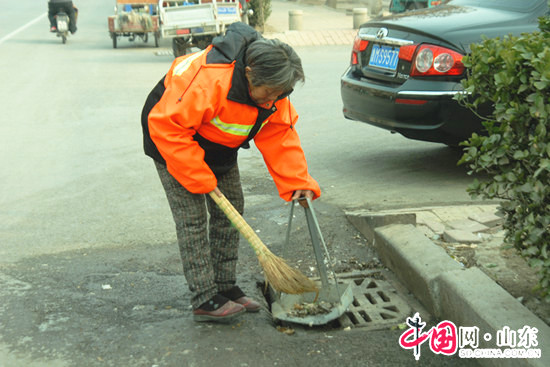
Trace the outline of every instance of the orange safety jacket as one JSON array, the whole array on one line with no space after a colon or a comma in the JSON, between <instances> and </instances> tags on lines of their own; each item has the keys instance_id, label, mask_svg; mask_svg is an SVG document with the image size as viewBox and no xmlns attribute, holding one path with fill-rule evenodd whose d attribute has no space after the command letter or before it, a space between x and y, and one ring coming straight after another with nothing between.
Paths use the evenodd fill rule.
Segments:
<instances>
[{"instance_id":1,"label":"orange safety jacket","mask_svg":"<svg viewBox=\"0 0 550 367\"><path fill-rule=\"evenodd\" d=\"M226 36L214 40L213 44L202 51L177 58L165 76L151 92L145 104L142 114L145 154L164 164L173 177L192 193L209 193L217 187L216 175L223 174L237 163L237 152L240 147L247 148L249 140L253 138L256 146L261 153L281 197L289 202L295 190L312 190L316 197L320 196L320 188L316 181L309 175L306 160L294 127L299 116L286 96L267 106L257 106L249 96L243 58L248 44L261 37L255 30L241 23L236 23L229 27Z\"/></svg>"}]
</instances>

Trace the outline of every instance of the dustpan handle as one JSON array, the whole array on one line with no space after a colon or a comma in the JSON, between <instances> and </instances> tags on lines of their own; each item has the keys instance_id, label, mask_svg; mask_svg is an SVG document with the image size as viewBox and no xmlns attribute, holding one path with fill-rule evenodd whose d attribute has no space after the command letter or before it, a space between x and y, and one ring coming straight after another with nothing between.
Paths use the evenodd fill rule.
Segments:
<instances>
[{"instance_id":1,"label":"dustpan handle","mask_svg":"<svg viewBox=\"0 0 550 367\"><path fill-rule=\"evenodd\" d=\"M316 218L311 199L305 198L307 201L307 207L304 207L304 210L314 252L320 277L323 287L327 287L329 283L328 278L327 267L324 260L326 258L329 264L331 263L329 254L324 241L318 222Z\"/></svg>"},{"instance_id":2,"label":"dustpan handle","mask_svg":"<svg viewBox=\"0 0 550 367\"><path fill-rule=\"evenodd\" d=\"M311 199L306 198L308 206L304 207L307 223L318 264L318 268L320 275L323 287L327 287L328 283L327 266L333 277L334 286L340 295L338 280L334 271L328 249L322 235L319 224L314 211ZM322 251L327 260L328 266L325 265Z\"/></svg>"},{"instance_id":3,"label":"dustpan handle","mask_svg":"<svg viewBox=\"0 0 550 367\"><path fill-rule=\"evenodd\" d=\"M330 256L322 235L313 207L311 199L303 197L302 198L296 199L292 201L291 206L285 243L283 249L283 254L285 254L287 245L288 246L290 237L294 208L299 200L307 200L307 207L304 207L305 215L308 228L310 235L313 248L321 281L325 288L328 284L328 278L327 267L324 262L325 256L328 262L330 272L331 272L337 287L337 279L332 267Z\"/></svg>"},{"instance_id":4,"label":"dustpan handle","mask_svg":"<svg viewBox=\"0 0 550 367\"><path fill-rule=\"evenodd\" d=\"M311 199L306 198L308 204L308 208L304 208L306 215L306 219L308 223L308 227L310 228L310 233L312 237L315 235L319 241L323 248L322 249L329 263L331 263L330 255L327 247L321 232L319 224L314 211L313 206Z\"/></svg>"},{"instance_id":5,"label":"dustpan handle","mask_svg":"<svg viewBox=\"0 0 550 367\"><path fill-rule=\"evenodd\" d=\"M282 253L283 257L286 255L286 251L288 244L289 246L290 238L291 228L295 203L296 203L296 200L293 200L290 205L290 213L287 228L286 236L284 244Z\"/></svg>"}]
</instances>

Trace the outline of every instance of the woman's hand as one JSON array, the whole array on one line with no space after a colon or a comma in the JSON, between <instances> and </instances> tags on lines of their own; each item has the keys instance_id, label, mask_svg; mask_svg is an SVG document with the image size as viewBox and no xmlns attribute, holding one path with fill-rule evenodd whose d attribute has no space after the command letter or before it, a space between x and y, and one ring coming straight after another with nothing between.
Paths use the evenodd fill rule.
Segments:
<instances>
[{"instance_id":1,"label":"woman's hand","mask_svg":"<svg viewBox=\"0 0 550 367\"><path fill-rule=\"evenodd\" d=\"M309 190L296 190L293 195L291 199L292 200L296 200L302 197L304 198L308 198L313 201L314 195L313 191ZM308 208L308 205L307 200L298 200L299 204L305 208Z\"/></svg>"}]
</instances>

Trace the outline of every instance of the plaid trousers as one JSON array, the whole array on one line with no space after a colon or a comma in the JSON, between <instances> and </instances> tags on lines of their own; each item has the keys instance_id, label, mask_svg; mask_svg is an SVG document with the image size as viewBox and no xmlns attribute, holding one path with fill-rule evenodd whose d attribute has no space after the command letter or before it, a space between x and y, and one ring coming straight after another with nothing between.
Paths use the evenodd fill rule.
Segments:
<instances>
[{"instance_id":1,"label":"plaid trousers","mask_svg":"<svg viewBox=\"0 0 550 367\"><path fill-rule=\"evenodd\" d=\"M239 233L226 216L208 194L193 194L183 187L168 171L166 166L155 161L156 167L170 206L176 228L177 239L185 277L192 295L191 304L195 309L221 291L227 290L236 284L236 265L238 257ZM236 165L226 173L217 177L219 189L242 215L244 208L244 199L238 166Z\"/></svg>"}]
</instances>

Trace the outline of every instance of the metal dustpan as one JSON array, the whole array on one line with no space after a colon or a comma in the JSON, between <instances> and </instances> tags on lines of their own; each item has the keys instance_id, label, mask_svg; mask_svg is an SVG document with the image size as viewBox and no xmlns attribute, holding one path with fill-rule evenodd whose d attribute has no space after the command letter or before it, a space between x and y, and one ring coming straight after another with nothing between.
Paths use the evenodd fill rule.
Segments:
<instances>
[{"instance_id":1,"label":"metal dustpan","mask_svg":"<svg viewBox=\"0 0 550 367\"><path fill-rule=\"evenodd\" d=\"M315 292L294 295L276 292L272 294L274 301L271 306L273 318L277 320L309 325L322 325L338 318L345 312L353 300L352 286L348 283L339 283L332 268L329 254L318 224L312 204L310 199L304 198L298 200L307 200L308 207L304 208L318 269L321 285L317 299ZM291 205L286 238L285 247L288 245L296 200L294 200ZM333 282L329 282L326 263L329 264Z\"/></svg>"}]
</instances>

